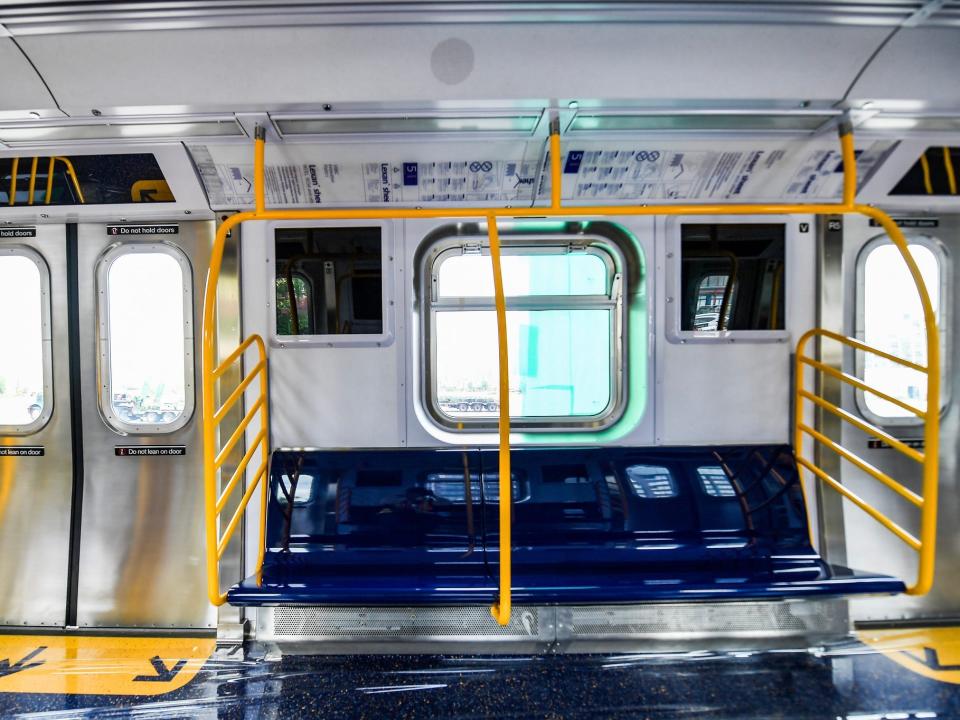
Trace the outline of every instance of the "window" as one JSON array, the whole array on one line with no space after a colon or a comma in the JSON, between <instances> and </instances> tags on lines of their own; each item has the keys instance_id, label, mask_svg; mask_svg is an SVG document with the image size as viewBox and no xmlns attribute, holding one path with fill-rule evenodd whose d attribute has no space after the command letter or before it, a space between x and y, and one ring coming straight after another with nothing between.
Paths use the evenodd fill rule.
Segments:
<instances>
[{"instance_id":1,"label":"window","mask_svg":"<svg viewBox=\"0 0 960 720\"><path fill-rule=\"evenodd\" d=\"M100 329L101 409L109 425L120 432L141 434L168 433L183 427L191 418L194 402L193 362L192 273L187 258L178 248L162 243L130 243L115 245L105 253L98 266L98 290Z\"/></svg>"},{"instance_id":2,"label":"window","mask_svg":"<svg viewBox=\"0 0 960 720\"><path fill-rule=\"evenodd\" d=\"M890 193L891 196L916 196L921 195L944 196L958 196L958 182L960 182L960 147L940 147L934 146L926 149Z\"/></svg>"},{"instance_id":3,"label":"window","mask_svg":"<svg viewBox=\"0 0 960 720\"><path fill-rule=\"evenodd\" d=\"M723 469L719 466L700 466L697 470L701 488L705 494L711 497L722 498L728 498L735 497L737 493L729 478Z\"/></svg>"},{"instance_id":4,"label":"window","mask_svg":"<svg viewBox=\"0 0 960 720\"><path fill-rule=\"evenodd\" d=\"M623 346L622 257L612 245L578 236L576 244L504 244L501 263L507 307L507 333L511 421L518 427L538 429L557 427L603 427L613 422L622 405ZM438 248L425 274L429 281L429 312L425 318L425 353L431 360L425 386L425 403L436 421L447 428L495 429L499 410L499 385L496 320L490 251L481 241L461 242Z\"/></svg>"},{"instance_id":5,"label":"window","mask_svg":"<svg viewBox=\"0 0 960 720\"><path fill-rule=\"evenodd\" d=\"M869 242L858 256L857 334L867 345L924 366L927 360L924 322L919 298L913 281L898 249L885 236ZM951 321L943 316L950 308L949 299L945 295L949 289L946 257L942 246L932 237L915 236L909 239L909 249L918 266L930 296L940 331L942 377L947 379L950 358L946 350L945 333ZM926 408L927 375L871 354L857 352L857 372L865 383L921 410ZM857 400L861 412L873 422L893 425L914 424L922 421L907 410L871 394L858 391ZM942 404L946 404L949 384L943 381Z\"/></svg>"},{"instance_id":6,"label":"window","mask_svg":"<svg viewBox=\"0 0 960 720\"><path fill-rule=\"evenodd\" d=\"M332 226L308 228L276 228L275 233L275 251L276 337L286 339L295 336L380 336L384 334L384 313L382 228Z\"/></svg>"},{"instance_id":7,"label":"window","mask_svg":"<svg viewBox=\"0 0 960 720\"><path fill-rule=\"evenodd\" d=\"M662 466L640 465L628 465L626 469L627 478L631 487L637 496L643 498L661 499L676 497L678 493L677 485L669 469Z\"/></svg>"},{"instance_id":8,"label":"window","mask_svg":"<svg viewBox=\"0 0 960 720\"><path fill-rule=\"evenodd\" d=\"M697 332L777 330L784 330L784 294L785 228L783 224L686 224L681 225L681 285L680 330Z\"/></svg>"},{"instance_id":9,"label":"window","mask_svg":"<svg viewBox=\"0 0 960 720\"><path fill-rule=\"evenodd\" d=\"M160 203L174 202L175 199L154 154L127 154L52 156L28 156L0 158L0 204L21 206L36 205L82 205Z\"/></svg>"},{"instance_id":10,"label":"window","mask_svg":"<svg viewBox=\"0 0 960 720\"><path fill-rule=\"evenodd\" d=\"M53 397L52 393L50 348L51 336L49 301L49 274L45 263L39 254L28 248L17 246L0 247L0 326L3 330L3 339L0 343L0 433L8 435L24 435L34 433L43 427L52 414Z\"/></svg>"}]
</instances>

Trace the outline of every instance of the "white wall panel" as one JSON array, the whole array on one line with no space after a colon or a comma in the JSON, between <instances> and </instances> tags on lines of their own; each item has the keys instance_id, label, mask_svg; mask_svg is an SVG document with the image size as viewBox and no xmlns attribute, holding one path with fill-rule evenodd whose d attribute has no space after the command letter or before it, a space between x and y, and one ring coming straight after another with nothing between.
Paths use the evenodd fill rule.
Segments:
<instances>
[{"instance_id":1,"label":"white wall panel","mask_svg":"<svg viewBox=\"0 0 960 720\"><path fill-rule=\"evenodd\" d=\"M616 100L645 99L840 99L856 73L890 30L886 28L752 25L522 24L272 28L106 33L22 37L23 44L67 112L87 115L92 107L190 106L195 109L275 108L279 105L315 105L322 102L436 102L580 97Z\"/></svg>"},{"instance_id":2,"label":"white wall panel","mask_svg":"<svg viewBox=\"0 0 960 720\"><path fill-rule=\"evenodd\" d=\"M402 390L402 370L404 339L400 333L386 347L281 347L270 339L270 313L274 312L272 293L275 277L269 251L273 241L272 224L250 221L242 225L243 336L258 332L269 345L272 447L398 447L403 439Z\"/></svg>"},{"instance_id":3,"label":"white wall panel","mask_svg":"<svg viewBox=\"0 0 960 720\"><path fill-rule=\"evenodd\" d=\"M934 108L955 109L960 105L960 83L957 78L960 65L960 28L904 28L896 34L871 63L851 90L849 99L919 100Z\"/></svg>"},{"instance_id":4,"label":"white wall panel","mask_svg":"<svg viewBox=\"0 0 960 720\"><path fill-rule=\"evenodd\" d=\"M11 112L37 110L55 108L55 104L40 78L12 40L8 38L0 38L0 108L0 112Z\"/></svg>"},{"instance_id":5,"label":"white wall panel","mask_svg":"<svg viewBox=\"0 0 960 720\"><path fill-rule=\"evenodd\" d=\"M704 217L685 219L689 222L786 222L785 319L788 339L781 342L678 342L667 339L667 313L674 308L675 302L667 302L667 283L661 282L657 297L658 313L657 318L656 443L666 445L700 444L781 443L790 442L791 406L791 356L800 335L814 326L814 302L816 245L812 216L732 217ZM664 218L658 222L657 273L662 276L672 264L679 273L679 263L667 263L667 253L679 251L679 229L685 218ZM809 223L809 233L798 233L800 222Z\"/></svg>"}]
</instances>

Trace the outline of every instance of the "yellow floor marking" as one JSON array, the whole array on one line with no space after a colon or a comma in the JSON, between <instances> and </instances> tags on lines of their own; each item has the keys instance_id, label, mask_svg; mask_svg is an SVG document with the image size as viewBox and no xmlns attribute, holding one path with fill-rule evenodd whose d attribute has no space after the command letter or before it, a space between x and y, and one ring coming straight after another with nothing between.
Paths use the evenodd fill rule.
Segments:
<instances>
[{"instance_id":1,"label":"yellow floor marking","mask_svg":"<svg viewBox=\"0 0 960 720\"><path fill-rule=\"evenodd\" d=\"M135 695L159 695L181 688L194 678L215 649L215 640L211 638L138 638L29 635L0 635L0 692L70 694Z\"/></svg>"},{"instance_id":2,"label":"yellow floor marking","mask_svg":"<svg viewBox=\"0 0 960 720\"><path fill-rule=\"evenodd\" d=\"M920 675L943 682L960 684L960 627L932 627L889 630L864 630L857 633L858 639L878 650L898 664Z\"/></svg>"}]
</instances>

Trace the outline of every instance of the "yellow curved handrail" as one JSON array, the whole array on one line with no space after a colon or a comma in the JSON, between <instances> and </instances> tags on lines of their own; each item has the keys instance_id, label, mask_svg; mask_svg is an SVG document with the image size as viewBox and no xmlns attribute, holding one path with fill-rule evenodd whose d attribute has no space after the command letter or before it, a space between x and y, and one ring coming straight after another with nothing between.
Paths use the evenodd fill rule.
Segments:
<instances>
[{"instance_id":1,"label":"yellow curved handrail","mask_svg":"<svg viewBox=\"0 0 960 720\"><path fill-rule=\"evenodd\" d=\"M218 605L226 601L219 589L219 550L222 544L217 535L218 505L219 472L214 462L216 455L215 413L213 405L213 386L219 376L214 372L215 342L214 310L225 241L231 230L243 222L258 220L302 220L486 219L494 271L498 326L498 356L501 399L499 417L500 466L500 566L498 599L490 611L502 626L510 621L512 581L510 557L511 539L509 413L506 331L501 331L501 321L505 321L505 307L499 269L499 242L496 219L542 217L546 211L556 217L700 215L862 214L878 221L901 252L915 282L923 306L928 350L928 408L939 408L939 352L936 321L922 277L908 250L902 232L884 211L855 203L857 181L852 128L844 121L839 127L844 176L841 202L805 204L692 204L629 206L612 205L563 207L561 201L561 172L559 125L553 120L550 137L551 205L520 208L389 208L289 210L266 210L264 194L264 130L257 127L254 148L254 210L233 214L220 225L215 236L205 293L202 342L204 449L208 576L211 601ZM939 415L927 411L925 419L925 441L922 518L920 537L921 577L908 591L914 594L926 592L932 582L936 513L937 452ZM262 433L257 436L265 453L269 453L266 407L267 361L262 339L254 335L244 343L256 342L261 351L260 364L262 394L251 412L262 409ZM257 570L261 568L264 549L266 482L263 482L260 514L261 544ZM798 438L802 432L803 414L798 408L795 428ZM232 362L244 352L238 349L227 360ZM259 470L252 486L264 479ZM806 470L813 464L800 457ZM797 405L805 397L797 393ZM243 500L238 514L247 506ZM231 482L230 491L240 483ZM253 492L248 488L245 499ZM801 339L804 344L811 334Z\"/></svg>"}]
</instances>

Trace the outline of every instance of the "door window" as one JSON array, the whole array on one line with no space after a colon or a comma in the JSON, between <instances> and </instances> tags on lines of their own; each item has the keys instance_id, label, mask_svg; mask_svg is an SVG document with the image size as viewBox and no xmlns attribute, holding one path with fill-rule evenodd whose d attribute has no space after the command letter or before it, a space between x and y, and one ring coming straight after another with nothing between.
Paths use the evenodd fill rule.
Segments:
<instances>
[{"instance_id":1,"label":"door window","mask_svg":"<svg viewBox=\"0 0 960 720\"><path fill-rule=\"evenodd\" d=\"M52 412L51 359L51 337L49 299L49 276L46 264L38 253L24 247L0 247L0 326L3 336L0 346L0 435L24 435L36 432L46 424Z\"/></svg>"},{"instance_id":2,"label":"door window","mask_svg":"<svg viewBox=\"0 0 960 720\"><path fill-rule=\"evenodd\" d=\"M114 429L126 433L150 434L171 432L184 426L190 419L194 403L193 360L192 283L189 263L182 251L171 245L137 243L117 245L105 254L99 265L98 283L100 334L101 410L106 420Z\"/></svg>"}]
</instances>

